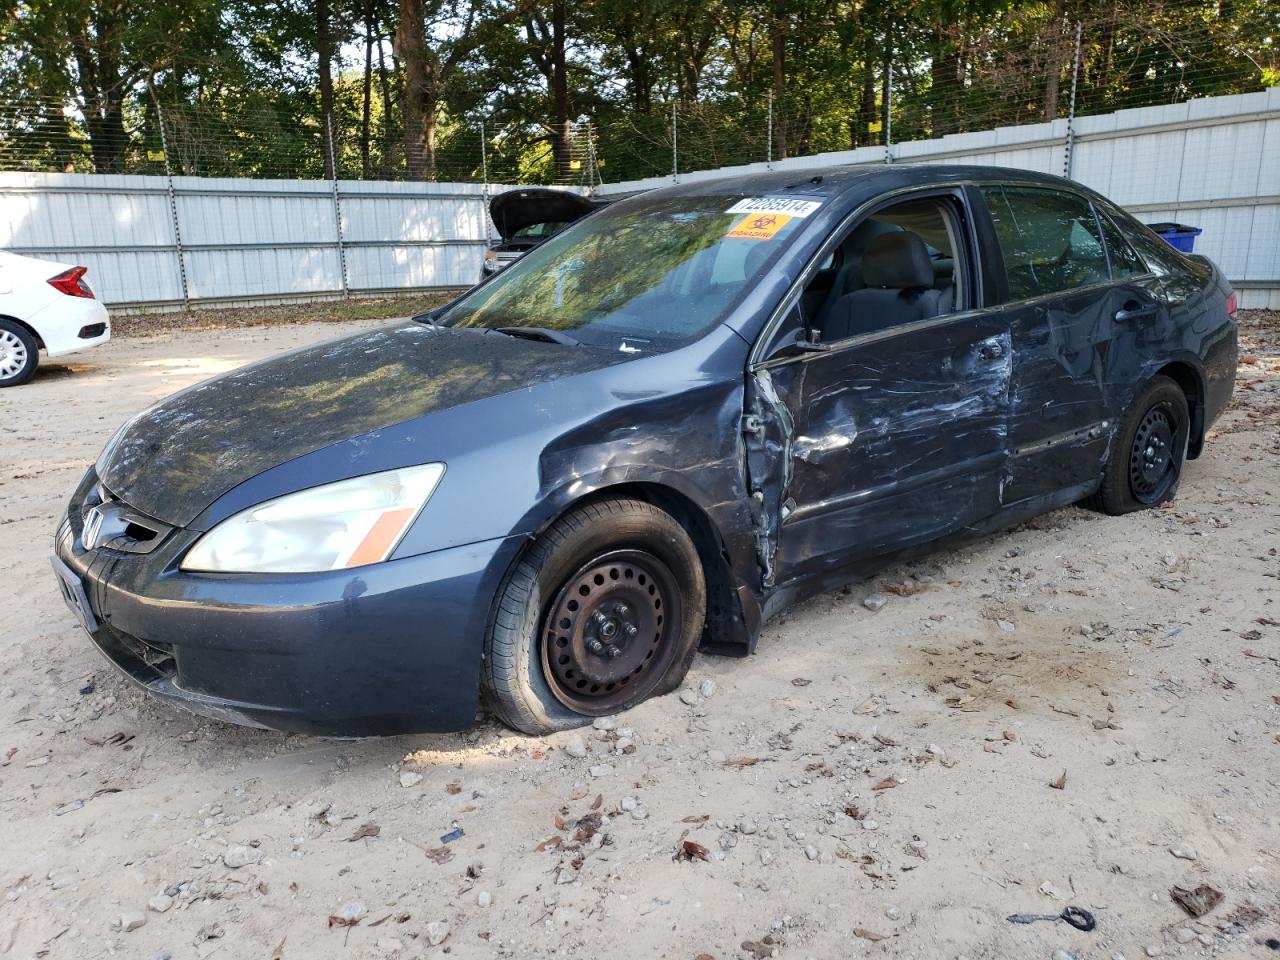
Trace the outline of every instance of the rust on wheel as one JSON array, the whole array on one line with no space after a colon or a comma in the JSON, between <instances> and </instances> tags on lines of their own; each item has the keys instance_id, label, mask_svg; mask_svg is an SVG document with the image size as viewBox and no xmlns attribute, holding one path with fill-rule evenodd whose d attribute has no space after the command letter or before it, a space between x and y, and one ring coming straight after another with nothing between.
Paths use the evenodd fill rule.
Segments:
<instances>
[{"instance_id":1,"label":"rust on wheel","mask_svg":"<svg viewBox=\"0 0 1280 960\"><path fill-rule=\"evenodd\" d=\"M595 716L610 714L642 698L657 684L669 667L677 636L668 636L668 630L679 631L681 622L680 597L673 574L661 559L643 550L619 550L592 560L567 579L550 606L542 629L542 660L544 675L556 699L574 711Z\"/></svg>"}]
</instances>

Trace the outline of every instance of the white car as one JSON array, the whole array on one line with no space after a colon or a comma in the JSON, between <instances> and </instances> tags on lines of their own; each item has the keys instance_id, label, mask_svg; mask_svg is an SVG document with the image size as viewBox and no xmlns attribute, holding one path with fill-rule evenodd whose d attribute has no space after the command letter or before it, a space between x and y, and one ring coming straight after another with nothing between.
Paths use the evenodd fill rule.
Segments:
<instances>
[{"instance_id":1,"label":"white car","mask_svg":"<svg viewBox=\"0 0 1280 960\"><path fill-rule=\"evenodd\" d=\"M33 377L39 360L38 350L44 349L49 357L59 356L100 344L110 339L109 313L84 280L85 267L27 257L0 251L0 388L20 385Z\"/></svg>"}]
</instances>

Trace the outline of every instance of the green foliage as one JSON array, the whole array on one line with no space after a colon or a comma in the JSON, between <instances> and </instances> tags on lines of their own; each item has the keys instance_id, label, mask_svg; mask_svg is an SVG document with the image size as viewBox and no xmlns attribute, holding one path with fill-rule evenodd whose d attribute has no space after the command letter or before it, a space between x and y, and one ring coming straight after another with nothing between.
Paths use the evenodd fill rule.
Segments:
<instances>
[{"instance_id":1,"label":"green foliage","mask_svg":"<svg viewBox=\"0 0 1280 960\"><path fill-rule=\"evenodd\" d=\"M890 128L895 142L1066 116L1074 78L1076 113L1092 113L1253 90L1280 83L1280 6L1272 0L703 0L588 0L562 4L564 95L556 99L551 0L331 0L329 31L337 45L331 118L321 108L316 0L0 0L0 168L163 173L166 158L175 173L213 176L322 177L327 120L332 123L339 176L401 179L408 143L425 144L429 155L415 174L445 180L595 182L667 174L673 169L672 107L679 117L675 164L684 171L883 143ZM414 102L428 112L425 131L406 109L405 66L419 62L426 86ZM408 9L423 19L419 49L406 49L399 18ZM1076 68L1076 23L1082 36Z\"/></svg>"}]
</instances>

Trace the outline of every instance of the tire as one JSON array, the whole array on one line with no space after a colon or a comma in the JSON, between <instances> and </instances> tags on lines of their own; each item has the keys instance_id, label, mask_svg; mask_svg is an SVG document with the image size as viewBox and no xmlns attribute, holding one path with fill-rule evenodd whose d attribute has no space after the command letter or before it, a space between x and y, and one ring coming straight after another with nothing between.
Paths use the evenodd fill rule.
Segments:
<instances>
[{"instance_id":1,"label":"tire","mask_svg":"<svg viewBox=\"0 0 1280 960\"><path fill-rule=\"evenodd\" d=\"M705 616L705 582L697 550L684 529L667 513L647 502L629 499L609 499L587 504L566 514L537 539L515 565L501 586L486 638L481 689L491 711L505 724L524 733L539 735L579 727L597 717L617 713L679 686L692 663Z\"/></svg>"},{"instance_id":2,"label":"tire","mask_svg":"<svg viewBox=\"0 0 1280 960\"><path fill-rule=\"evenodd\" d=\"M1119 515L1154 507L1175 497L1186 457L1189 435L1190 416L1186 397L1181 387L1173 380L1161 375L1151 379L1141 391L1125 415L1104 468L1101 486L1090 502L1094 507L1110 515Z\"/></svg>"},{"instance_id":3,"label":"tire","mask_svg":"<svg viewBox=\"0 0 1280 960\"><path fill-rule=\"evenodd\" d=\"M26 383L35 374L39 360L38 347L32 334L23 326L10 320L0 319L0 388L16 386Z\"/></svg>"}]
</instances>

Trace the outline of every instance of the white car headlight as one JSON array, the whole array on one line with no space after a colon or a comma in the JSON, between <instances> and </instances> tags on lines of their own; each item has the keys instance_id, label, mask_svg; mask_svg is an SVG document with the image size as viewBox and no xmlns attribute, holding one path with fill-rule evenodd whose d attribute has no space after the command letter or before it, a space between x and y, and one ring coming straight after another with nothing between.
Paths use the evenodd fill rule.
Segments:
<instances>
[{"instance_id":1,"label":"white car headlight","mask_svg":"<svg viewBox=\"0 0 1280 960\"><path fill-rule=\"evenodd\" d=\"M435 489L446 468L441 462L377 473L312 488L271 500L247 509L224 520L199 539L180 564L182 570L227 573L295 573L329 571L380 562L390 556Z\"/></svg>"}]
</instances>

